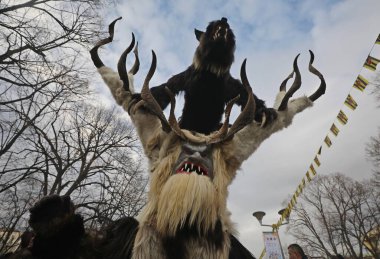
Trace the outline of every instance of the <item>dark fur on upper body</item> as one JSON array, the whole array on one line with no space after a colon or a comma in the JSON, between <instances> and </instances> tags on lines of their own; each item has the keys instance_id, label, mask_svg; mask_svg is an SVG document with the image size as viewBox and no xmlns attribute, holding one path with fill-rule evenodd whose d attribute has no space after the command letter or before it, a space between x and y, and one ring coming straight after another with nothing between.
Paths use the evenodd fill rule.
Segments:
<instances>
[{"instance_id":1,"label":"dark fur on upper body","mask_svg":"<svg viewBox=\"0 0 380 259\"><path fill-rule=\"evenodd\" d=\"M199 233L195 227L189 227L185 223L185 226L179 230L175 236L171 237L167 237L163 238L163 246L166 252L168 259L187 258L189 257L186 250L186 245L190 240L195 239L199 239L200 236L207 239L210 245L217 249L220 249L224 243L223 242L223 234L222 225L220 221L218 221L213 231L208 231L208 233L204 234Z\"/></svg>"},{"instance_id":2,"label":"dark fur on upper body","mask_svg":"<svg viewBox=\"0 0 380 259\"><path fill-rule=\"evenodd\" d=\"M209 23L206 32L195 31L199 44L194 55L193 64L184 71L172 77L164 84L151 88L151 92L163 110L169 104L170 100L164 88L167 87L175 94L183 92L185 101L180 124L181 128L207 134L219 128L226 103L238 95L241 95L237 103L243 108L247 100L247 93L240 80L233 78L230 73L230 68L234 60L235 42L235 37L227 22L226 18ZM262 114L265 113L269 122L275 118L276 114L272 109L266 108L264 101L260 100L255 95L256 109L255 120L261 122Z\"/></svg>"},{"instance_id":3,"label":"dark fur on upper body","mask_svg":"<svg viewBox=\"0 0 380 259\"><path fill-rule=\"evenodd\" d=\"M180 229L174 237L168 237L163 239L164 248L167 254L167 259L189 258L187 253L192 251L186 251L186 244L192 239L198 239L201 234L194 228L185 227L185 228ZM232 235L229 235L231 244L231 248L229 254L229 259L254 259L253 255ZM223 238L223 232L222 225L219 220L213 231L209 231L206 235L202 235L208 240L210 246L214 246L215 249L220 249L224 245Z\"/></svg>"},{"instance_id":4,"label":"dark fur on upper body","mask_svg":"<svg viewBox=\"0 0 380 259\"><path fill-rule=\"evenodd\" d=\"M122 258L124 259L131 258L132 254L133 246L135 238L138 228L138 221L131 217L125 217L114 222L107 226L101 247L101 258L116 259Z\"/></svg>"},{"instance_id":5,"label":"dark fur on upper body","mask_svg":"<svg viewBox=\"0 0 380 259\"><path fill-rule=\"evenodd\" d=\"M48 198L44 198L35 205L30 211L30 218L29 223L36 234L33 240L33 244L30 249L33 255L39 258L44 258L48 259L53 258L79 258L79 252L82 239L85 234L82 217L78 214L74 214L74 206L69 197L65 196L61 197L55 195Z\"/></svg>"},{"instance_id":6,"label":"dark fur on upper body","mask_svg":"<svg viewBox=\"0 0 380 259\"><path fill-rule=\"evenodd\" d=\"M83 219L80 215L74 213L74 206L69 197L65 196L51 195L53 196L45 197L35 204L30 210L30 215L29 224L33 231L34 236L29 245L14 254L11 258L20 258L24 259L28 258L49 259L73 259L80 258L80 254L82 249L82 243L86 235L85 234Z\"/></svg>"}]
</instances>

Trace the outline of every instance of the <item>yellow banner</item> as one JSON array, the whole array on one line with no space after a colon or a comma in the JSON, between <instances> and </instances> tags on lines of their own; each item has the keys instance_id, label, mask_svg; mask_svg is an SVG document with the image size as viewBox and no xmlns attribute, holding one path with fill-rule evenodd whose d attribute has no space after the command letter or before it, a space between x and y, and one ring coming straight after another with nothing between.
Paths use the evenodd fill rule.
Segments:
<instances>
[{"instance_id":1,"label":"yellow banner","mask_svg":"<svg viewBox=\"0 0 380 259\"><path fill-rule=\"evenodd\" d=\"M301 192L300 191L299 186L298 186L295 193L295 197L298 197L299 196Z\"/></svg>"},{"instance_id":2,"label":"yellow banner","mask_svg":"<svg viewBox=\"0 0 380 259\"><path fill-rule=\"evenodd\" d=\"M375 71L376 69L377 64L380 62L380 60L372 57L370 56L369 55L364 65L364 67L370 70Z\"/></svg>"},{"instance_id":3,"label":"yellow banner","mask_svg":"<svg viewBox=\"0 0 380 259\"><path fill-rule=\"evenodd\" d=\"M348 118L345 113L341 110L340 111L337 117L338 121L343 125L344 125L348 122Z\"/></svg>"},{"instance_id":4,"label":"yellow banner","mask_svg":"<svg viewBox=\"0 0 380 259\"><path fill-rule=\"evenodd\" d=\"M356 109L358 105L351 95L349 93L344 103L351 109L354 110Z\"/></svg>"},{"instance_id":5,"label":"yellow banner","mask_svg":"<svg viewBox=\"0 0 380 259\"><path fill-rule=\"evenodd\" d=\"M302 192L303 191L302 184L303 183L300 183L297 188L296 193L297 198Z\"/></svg>"},{"instance_id":6,"label":"yellow banner","mask_svg":"<svg viewBox=\"0 0 380 259\"><path fill-rule=\"evenodd\" d=\"M315 156L314 160L315 164L319 167L321 163L320 162L317 156Z\"/></svg>"},{"instance_id":7,"label":"yellow banner","mask_svg":"<svg viewBox=\"0 0 380 259\"><path fill-rule=\"evenodd\" d=\"M292 209L296 203L296 197L294 194L291 201Z\"/></svg>"},{"instance_id":8,"label":"yellow banner","mask_svg":"<svg viewBox=\"0 0 380 259\"><path fill-rule=\"evenodd\" d=\"M336 136L338 136L339 132L339 130L334 123L333 123L330 129L331 132Z\"/></svg>"},{"instance_id":9,"label":"yellow banner","mask_svg":"<svg viewBox=\"0 0 380 259\"><path fill-rule=\"evenodd\" d=\"M363 92L366 87L368 84L369 83L368 80L363 77L364 76L359 75L356 80L353 86L355 88ZM375 68L376 70L376 65Z\"/></svg>"},{"instance_id":10,"label":"yellow banner","mask_svg":"<svg viewBox=\"0 0 380 259\"><path fill-rule=\"evenodd\" d=\"M310 174L309 170L308 172L307 170L306 176L308 180L309 183L311 180L312 180Z\"/></svg>"},{"instance_id":11,"label":"yellow banner","mask_svg":"<svg viewBox=\"0 0 380 259\"><path fill-rule=\"evenodd\" d=\"M316 171L313 165L311 163L310 168L310 170L313 175L315 176L316 175Z\"/></svg>"},{"instance_id":12,"label":"yellow banner","mask_svg":"<svg viewBox=\"0 0 380 259\"><path fill-rule=\"evenodd\" d=\"M324 141L329 148L332 144L332 143L329 137L327 135L324 140Z\"/></svg>"}]
</instances>

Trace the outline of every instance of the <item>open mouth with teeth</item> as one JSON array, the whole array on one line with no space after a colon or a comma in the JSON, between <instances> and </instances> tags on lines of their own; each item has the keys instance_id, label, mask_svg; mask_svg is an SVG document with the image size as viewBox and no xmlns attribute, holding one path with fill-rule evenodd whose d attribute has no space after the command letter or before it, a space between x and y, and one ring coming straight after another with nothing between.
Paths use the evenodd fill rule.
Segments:
<instances>
[{"instance_id":1,"label":"open mouth with teeth","mask_svg":"<svg viewBox=\"0 0 380 259\"><path fill-rule=\"evenodd\" d=\"M223 28L220 26L219 26L213 36L213 39L216 40L223 40L227 41L228 30L227 28Z\"/></svg>"},{"instance_id":2,"label":"open mouth with teeth","mask_svg":"<svg viewBox=\"0 0 380 259\"><path fill-rule=\"evenodd\" d=\"M188 161L185 161L176 171L177 174L186 174L197 173L198 175L209 176L208 171L204 168L201 166Z\"/></svg>"}]
</instances>

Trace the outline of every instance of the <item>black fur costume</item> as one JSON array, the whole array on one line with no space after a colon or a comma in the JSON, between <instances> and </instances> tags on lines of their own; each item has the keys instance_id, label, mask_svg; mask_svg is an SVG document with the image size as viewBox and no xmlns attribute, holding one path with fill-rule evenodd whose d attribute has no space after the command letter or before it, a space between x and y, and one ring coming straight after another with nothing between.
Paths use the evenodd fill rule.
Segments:
<instances>
[{"instance_id":1,"label":"black fur costume","mask_svg":"<svg viewBox=\"0 0 380 259\"><path fill-rule=\"evenodd\" d=\"M223 19L210 22L205 33L195 29L195 33L199 43L194 55L193 63L184 71L172 77L164 84L151 88L152 93L162 109L166 108L170 100L164 88L168 87L172 93L177 94L184 91L184 96L185 102L180 123L180 128L207 134L219 129L221 120L224 110L225 104L233 98L240 94L237 104L243 108L247 100L247 94L240 80L233 78L230 73L230 68L234 60L235 42L235 37L225 17ZM265 113L268 123L275 119L276 113L271 109L266 107L264 101L260 100L254 95L256 106L255 120L261 122L263 113Z\"/></svg>"},{"instance_id":2,"label":"black fur costume","mask_svg":"<svg viewBox=\"0 0 380 259\"><path fill-rule=\"evenodd\" d=\"M35 205L30 211L30 216L29 223L32 228L35 235L30 247L21 249L13 254L6 257L12 259L114 259L126 259L131 258L132 249L139 223L134 218L128 217L120 219L110 224L103 230L95 233L91 231L85 232L82 217L75 213L73 204L68 196L62 196L53 195L44 198ZM235 237L231 235L231 249L229 259L250 259L254 258L251 254ZM170 254L177 255L181 253L181 246L176 246L177 240L166 240L170 249L168 249L168 258L180 258Z\"/></svg>"}]
</instances>

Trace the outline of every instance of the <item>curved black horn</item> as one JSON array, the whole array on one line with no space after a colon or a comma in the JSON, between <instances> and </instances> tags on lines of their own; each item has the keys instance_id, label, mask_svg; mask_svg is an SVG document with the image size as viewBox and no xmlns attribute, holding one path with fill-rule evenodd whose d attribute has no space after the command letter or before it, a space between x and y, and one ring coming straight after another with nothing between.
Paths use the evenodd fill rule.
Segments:
<instances>
[{"instance_id":1,"label":"curved black horn","mask_svg":"<svg viewBox=\"0 0 380 259\"><path fill-rule=\"evenodd\" d=\"M115 24L118 20L122 19L122 17L120 17L116 19L109 25L109 37L108 37L97 42L93 48L90 51L91 58L94 64L97 68L104 66L104 65L100 58L98 54L98 51L99 47L109 43L113 41L114 32L114 28Z\"/></svg>"},{"instance_id":2,"label":"curved black horn","mask_svg":"<svg viewBox=\"0 0 380 259\"><path fill-rule=\"evenodd\" d=\"M312 64L314 60L314 54L310 49L309 51L311 56L309 64L309 71L314 74L318 76L321 81L319 88L310 96L309 97L310 100L314 102L317 99L322 95L325 93L326 87L326 83L323 76L317 69L312 66Z\"/></svg>"},{"instance_id":3,"label":"curved black horn","mask_svg":"<svg viewBox=\"0 0 380 259\"><path fill-rule=\"evenodd\" d=\"M128 74L126 68L126 60L127 56L132 50L135 44L135 37L133 33L132 34L132 39L130 44L127 49L123 52L119 59L117 67L120 79L122 80L124 89L127 91L129 91L129 85Z\"/></svg>"},{"instance_id":4,"label":"curved black horn","mask_svg":"<svg viewBox=\"0 0 380 259\"><path fill-rule=\"evenodd\" d=\"M294 60L293 64L293 68L294 72L296 75L293 83L289 90L286 93L278 109L280 111L286 110L289 99L293 96L293 95L300 87L302 82L301 80L301 76L297 63L298 58L300 55L299 53Z\"/></svg>"},{"instance_id":5,"label":"curved black horn","mask_svg":"<svg viewBox=\"0 0 380 259\"><path fill-rule=\"evenodd\" d=\"M129 73L133 74L134 75L138 72L140 65L139 57L138 52L138 42L136 42L136 45L133 52L134 52L135 58L135 62L133 66L129 71Z\"/></svg>"},{"instance_id":6,"label":"curved black horn","mask_svg":"<svg viewBox=\"0 0 380 259\"><path fill-rule=\"evenodd\" d=\"M294 69L290 75L289 73L289 75L281 84L279 90L282 91L286 91L286 85L289 79L292 78L293 78L294 73Z\"/></svg>"},{"instance_id":7,"label":"curved black horn","mask_svg":"<svg viewBox=\"0 0 380 259\"><path fill-rule=\"evenodd\" d=\"M241 69L241 73L240 71L242 83L246 90L248 95L248 99L246 105L245 105L243 110L230 128L225 139L229 139L229 138L233 137L234 134L249 124L254 120L255 112L256 107L252 89L249 83L246 73L246 59L245 59L242 64Z\"/></svg>"},{"instance_id":8,"label":"curved black horn","mask_svg":"<svg viewBox=\"0 0 380 259\"><path fill-rule=\"evenodd\" d=\"M160 119L162 125L162 129L166 132L170 132L172 130L171 129L167 120L160 106L155 99L151 93L149 87L149 83L155 71L157 62L156 55L154 51L152 49L152 61L151 66L147 75L144 81L144 83L141 92L141 97L145 102L145 104L149 111L153 113L155 115Z\"/></svg>"},{"instance_id":9,"label":"curved black horn","mask_svg":"<svg viewBox=\"0 0 380 259\"><path fill-rule=\"evenodd\" d=\"M209 144L221 142L221 141L225 140L228 133L229 124L229 120L231 112L233 105L237 102L240 97L240 95L237 95L237 96L230 100L227 104L225 110L225 120L221 127L220 128L216 133L214 133L210 140L208 142Z\"/></svg>"}]
</instances>

